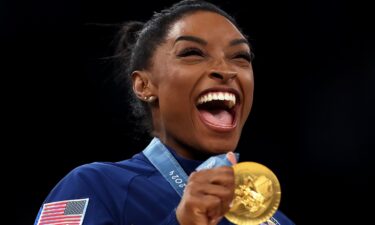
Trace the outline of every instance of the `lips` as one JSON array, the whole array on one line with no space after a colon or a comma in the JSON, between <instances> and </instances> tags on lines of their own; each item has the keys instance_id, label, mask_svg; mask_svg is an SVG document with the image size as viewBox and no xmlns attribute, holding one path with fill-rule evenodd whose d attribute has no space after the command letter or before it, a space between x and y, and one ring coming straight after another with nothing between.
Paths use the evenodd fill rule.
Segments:
<instances>
[{"instance_id":1,"label":"lips","mask_svg":"<svg viewBox=\"0 0 375 225\"><path fill-rule=\"evenodd\" d=\"M198 110L200 119L205 125L214 130L223 132L227 132L232 130L236 127L237 123L237 111L240 99L239 94L235 89L227 88L223 89L222 88L218 89L208 89L201 93L197 99L196 106Z\"/></svg>"}]
</instances>

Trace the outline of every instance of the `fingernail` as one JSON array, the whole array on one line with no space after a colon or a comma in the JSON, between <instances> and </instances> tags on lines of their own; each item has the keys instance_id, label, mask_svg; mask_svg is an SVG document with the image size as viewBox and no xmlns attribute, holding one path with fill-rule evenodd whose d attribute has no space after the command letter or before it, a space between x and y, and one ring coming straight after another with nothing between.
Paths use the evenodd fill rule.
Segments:
<instances>
[{"instance_id":1,"label":"fingernail","mask_svg":"<svg viewBox=\"0 0 375 225\"><path fill-rule=\"evenodd\" d=\"M232 165L236 164L237 162L235 155L233 152L228 152L226 156L229 161L230 161Z\"/></svg>"}]
</instances>

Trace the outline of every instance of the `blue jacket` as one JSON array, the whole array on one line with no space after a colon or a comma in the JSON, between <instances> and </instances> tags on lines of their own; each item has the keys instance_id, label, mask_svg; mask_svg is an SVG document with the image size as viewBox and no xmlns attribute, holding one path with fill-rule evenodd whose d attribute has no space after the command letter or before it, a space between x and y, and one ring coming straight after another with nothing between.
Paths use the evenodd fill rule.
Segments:
<instances>
[{"instance_id":1,"label":"blue jacket","mask_svg":"<svg viewBox=\"0 0 375 225\"><path fill-rule=\"evenodd\" d=\"M135 155L130 159L114 163L94 163L83 165L74 169L60 181L47 197L36 219L35 224L46 224L54 222L46 220L48 214L45 214L49 205L55 207L54 203L66 200L70 203L69 210L65 203L65 215L73 210L82 216L80 218L76 224L93 225L108 225L112 224L121 225L178 225L175 210L180 201L180 197L170 185L143 154L143 152ZM182 158L170 150L187 174L189 174L202 162ZM295 224L279 211L274 214L275 224L288 225ZM72 206L72 200L83 199L81 206L78 203ZM219 225L232 224L224 218ZM62 215L56 219L67 218Z\"/></svg>"}]
</instances>

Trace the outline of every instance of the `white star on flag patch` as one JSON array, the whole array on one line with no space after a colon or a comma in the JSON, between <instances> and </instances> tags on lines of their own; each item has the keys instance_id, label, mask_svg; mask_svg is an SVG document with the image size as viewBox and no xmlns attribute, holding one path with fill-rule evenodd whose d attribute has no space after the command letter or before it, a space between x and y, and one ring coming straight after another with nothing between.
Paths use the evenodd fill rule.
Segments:
<instances>
[{"instance_id":1,"label":"white star on flag patch","mask_svg":"<svg viewBox=\"0 0 375 225\"><path fill-rule=\"evenodd\" d=\"M87 197L86 199L82 199L68 200L48 203L44 204L39 216L39 221L38 219L37 225L50 225L54 224L69 225L82 225L84 217L88 203L89 199Z\"/></svg>"}]
</instances>

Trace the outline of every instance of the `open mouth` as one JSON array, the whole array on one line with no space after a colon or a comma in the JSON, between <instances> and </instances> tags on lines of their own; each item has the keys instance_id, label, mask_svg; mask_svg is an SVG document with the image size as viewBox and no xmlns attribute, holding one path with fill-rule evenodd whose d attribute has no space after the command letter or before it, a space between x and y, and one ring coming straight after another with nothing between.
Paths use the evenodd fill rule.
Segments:
<instances>
[{"instance_id":1,"label":"open mouth","mask_svg":"<svg viewBox=\"0 0 375 225\"><path fill-rule=\"evenodd\" d=\"M197 100L196 104L201 120L207 125L211 127L220 129L225 129L225 130L234 128L236 125L236 111L238 103L238 99L237 94L232 92L220 91L209 91L199 96L198 100Z\"/></svg>"}]
</instances>

